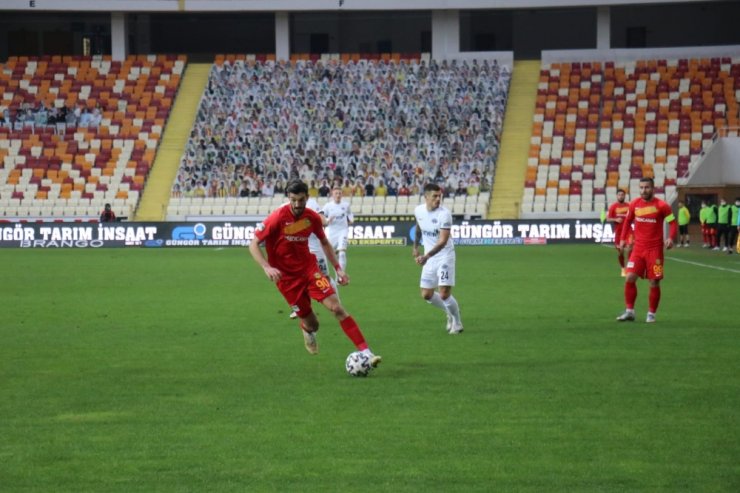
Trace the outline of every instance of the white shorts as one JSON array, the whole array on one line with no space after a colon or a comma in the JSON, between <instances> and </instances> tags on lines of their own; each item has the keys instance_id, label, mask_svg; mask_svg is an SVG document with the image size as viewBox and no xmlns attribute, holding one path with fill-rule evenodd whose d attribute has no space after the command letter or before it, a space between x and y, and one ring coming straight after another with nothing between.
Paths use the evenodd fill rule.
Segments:
<instances>
[{"instance_id":1,"label":"white shorts","mask_svg":"<svg viewBox=\"0 0 740 493\"><path fill-rule=\"evenodd\" d=\"M335 251L343 250L347 251L348 242L347 231L337 234L327 234L328 239Z\"/></svg>"},{"instance_id":2,"label":"white shorts","mask_svg":"<svg viewBox=\"0 0 740 493\"><path fill-rule=\"evenodd\" d=\"M310 251L315 257L320 270L325 276L329 277L328 263L325 255L323 251Z\"/></svg>"},{"instance_id":3,"label":"white shorts","mask_svg":"<svg viewBox=\"0 0 740 493\"><path fill-rule=\"evenodd\" d=\"M433 289L439 286L455 286L455 263L456 259L454 255L441 257L435 256L431 258L424 264L421 275L420 283L420 287L424 289Z\"/></svg>"}]
</instances>

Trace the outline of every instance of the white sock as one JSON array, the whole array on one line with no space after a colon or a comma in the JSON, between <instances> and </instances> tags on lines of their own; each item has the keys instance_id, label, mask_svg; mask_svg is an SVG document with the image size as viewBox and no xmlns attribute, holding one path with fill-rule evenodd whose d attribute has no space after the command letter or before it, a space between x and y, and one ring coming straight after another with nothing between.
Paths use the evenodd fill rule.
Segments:
<instances>
[{"instance_id":1,"label":"white sock","mask_svg":"<svg viewBox=\"0 0 740 493\"><path fill-rule=\"evenodd\" d=\"M446 312L447 312L447 308L444 301L441 297L438 292L435 291L430 299L425 301L437 307Z\"/></svg>"},{"instance_id":2,"label":"white sock","mask_svg":"<svg viewBox=\"0 0 740 493\"><path fill-rule=\"evenodd\" d=\"M459 306L455 298L451 294L445 301L444 299L444 304L448 312L453 318L456 324L461 324L461 319L460 315Z\"/></svg>"},{"instance_id":3,"label":"white sock","mask_svg":"<svg viewBox=\"0 0 740 493\"><path fill-rule=\"evenodd\" d=\"M341 250L337 252L338 254L338 259L340 266L342 270L346 271L347 260L346 251L342 250Z\"/></svg>"}]
</instances>

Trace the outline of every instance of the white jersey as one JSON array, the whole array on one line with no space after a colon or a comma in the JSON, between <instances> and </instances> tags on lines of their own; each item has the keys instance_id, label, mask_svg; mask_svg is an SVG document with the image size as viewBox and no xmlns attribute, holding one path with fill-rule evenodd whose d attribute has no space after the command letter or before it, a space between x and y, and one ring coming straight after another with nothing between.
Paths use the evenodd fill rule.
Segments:
<instances>
[{"instance_id":1,"label":"white jersey","mask_svg":"<svg viewBox=\"0 0 740 493\"><path fill-rule=\"evenodd\" d=\"M414 212L418 228L416 235L421 234L421 242L426 253L435 247L439 239L441 229L451 229L452 225L452 216L449 210L441 206L431 211L427 210L426 204L421 204L416 207ZM435 256L443 257L454 254L454 245L451 235L445 246Z\"/></svg>"},{"instance_id":2,"label":"white jersey","mask_svg":"<svg viewBox=\"0 0 740 493\"><path fill-rule=\"evenodd\" d=\"M329 222L326 227L327 234L332 237L345 236L348 234L349 223L353 222L353 215L351 211L349 202L343 200L338 204L332 200L326 203L321 211Z\"/></svg>"},{"instance_id":3,"label":"white jersey","mask_svg":"<svg viewBox=\"0 0 740 493\"><path fill-rule=\"evenodd\" d=\"M322 257L325 255L321 244L316 235L312 233L309 237L308 242L309 251L314 254ZM321 213L321 209L316 199L314 198L309 198L306 203L306 207L317 212Z\"/></svg>"}]
</instances>

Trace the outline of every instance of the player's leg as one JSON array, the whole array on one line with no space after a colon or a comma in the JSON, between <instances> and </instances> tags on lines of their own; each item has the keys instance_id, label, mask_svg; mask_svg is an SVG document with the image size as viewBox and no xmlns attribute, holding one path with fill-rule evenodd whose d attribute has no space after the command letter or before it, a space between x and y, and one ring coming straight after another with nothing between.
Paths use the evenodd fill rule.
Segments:
<instances>
[{"instance_id":1,"label":"player's leg","mask_svg":"<svg viewBox=\"0 0 740 493\"><path fill-rule=\"evenodd\" d=\"M452 320L444 301L440 295L436 290L438 283L437 263L436 259L432 258L427 261L422 268L420 282L421 296L426 302L444 311L448 318L447 329L449 331L452 325Z\"/></svg>"},{"instance_id":2,"label":"player's leg","mask_svg":"<svg viewBox=\"0 0 740 493\"><path fill-rule=\"evenodd\" d=\"M618 262L620 266L621 270L621 274L624 278L626 274L625 269L625 253L624 249L619 249L616 243L615 245L615 249L617 250Z\"/></svg>"},{"instance_id":3,"label":"player's leg","mask_svg":"<svg viewBox=\"0 0 740 493\"><path fill-rule=\"evenodd\" d=\"M648 310L646 322L651 323L655 322L655 315L657 311L661 296L660 283L664 275L664 257L662 248L655 249L647 253L645 259L647 267L646 272L646 277L650 283L650 288L648 300Z\"/></svg>"},{"instance_id":4,"label":"player's leg","mask_svg":"<svg viewBox=\"0 0 740 493\"><path fill-rule=\"evenodd\" d=\"M347 263L347 253L348 239L346 235L343 235L338 238L336 248L337 256L340 266L342 270L346 271Z\"/></svg>"},{"instance_id":5,"label":"player's leg","mask_svg":"<svg viewBox=\"0 0 740 493\"><path fill-rule=\"evenodd\" d=\"M358 350L368 355L373 368L377 367L380 363L382 359L379 355L375 355L369 348L368 344L359 326L351 315L346 311L335 293L321 300L321 302L335 317L338 321L344 333L352 342Z\"/></svg>"},{"instance_id":6,"label":"player's leg","mask_svg":"<svg viewBox=\"0 0 740 493\"><path fill-rule=\"evenodd\" d=\"M644 259L641 255L637 255L636 252L632 251L626 266L627 271L624 288L625 311L621 315L617 317L617 321L635 321L634 307L637 296L637 290L636 281L644 271Z\"/></svg>"},{"instance_id":7,"label":"player's leg","mask_svg":"<svg viewBox=\"0 0 740 493\"><path fill-rule=\"evenodd\" d=\"M319 354L319 344L316 338L316 333L319 329L319 320L311 307L311 300L308 296L308 293L304 291L300 298L294 306L294 312L299 320L298 325L301 329L303 336L303 343L307 351L311 354Z\"/></svg>"},{"instance_id":8,"label":"player's leg","mask_svg":"<svg viewBox=\"0 0 740 493\"><path fill-rule=\"evenodd\" d=\"M650 279L649 306L647 315L646 322L651 323L656 321L655 315L657 311L661 296L660 281L659 279Z\"/></svg>"},{"instance_id":9,"label":"player's leg","mask_svg":"<svg viewBox=\"0 0 740 493\"><path fill-rule=\"evenodd\" d=\"M448 330L449 334L458 334L463 331L463 327L458 302L452 294L452 288L455 284L455 279L456 273L454 257L449 257L440 261L437 271L439 290L439 294L443 301L448 314L450 324Z\"/></svg>"}]
</instances>

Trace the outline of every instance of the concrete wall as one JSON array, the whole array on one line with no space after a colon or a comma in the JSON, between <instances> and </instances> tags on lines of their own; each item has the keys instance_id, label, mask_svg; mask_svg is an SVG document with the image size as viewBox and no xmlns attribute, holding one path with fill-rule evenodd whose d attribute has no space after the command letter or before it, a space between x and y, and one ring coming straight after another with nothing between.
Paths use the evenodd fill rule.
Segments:
<instances>
[{"instance_id":1,"label":"concrete wall","mask_svg":"<svg viewBox=\"0 0 740 493\"><path fill-rule=\"evenodd\" d=\"M740 185L740 137L726 137L718 140L705 155L699 166L694 172L690 178L687 185L690 187L736 185Z\"/></svg>"}]
</instances>

